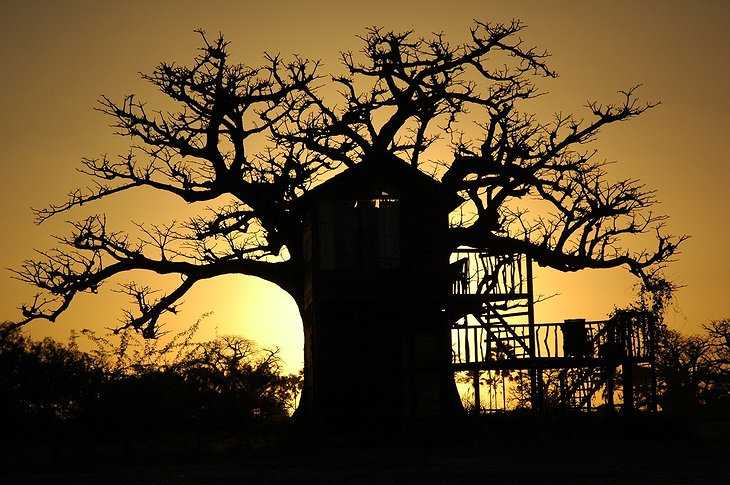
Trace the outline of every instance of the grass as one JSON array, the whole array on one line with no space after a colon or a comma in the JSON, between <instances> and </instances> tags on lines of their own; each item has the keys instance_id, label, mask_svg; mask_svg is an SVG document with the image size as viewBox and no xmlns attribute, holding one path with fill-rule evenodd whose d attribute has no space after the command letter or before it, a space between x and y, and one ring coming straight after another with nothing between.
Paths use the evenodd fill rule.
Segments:
<instances>
[{"instance_id":1,"label":"grass","mask_svg":"<svg viewBox=\"0 0 730 485\"><path fill-rule=\"evenodd\" d=\"M633 419L588 416L556 417L507 415L465 419L443 423L420 423L392 432L342 428L328 431L276 427L245 433L232 431L197 435L183 432L165 435L132 436L126 440L95 434L31 437L4 444L0 467L0 484L33 483L85 484L146 483L205 484L258 483L435 484L462 483L730 483L727 458L730 447L730 421L685 421L646 416Z\"/></svg>"}]
</instances>

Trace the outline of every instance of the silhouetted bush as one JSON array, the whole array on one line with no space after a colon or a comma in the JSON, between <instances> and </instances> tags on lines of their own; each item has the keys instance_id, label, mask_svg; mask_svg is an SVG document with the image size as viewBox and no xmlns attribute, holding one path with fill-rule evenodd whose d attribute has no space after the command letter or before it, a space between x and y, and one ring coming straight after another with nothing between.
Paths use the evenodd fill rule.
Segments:
<instances>
[{"instance_id":1,"label":"silhouetted bush","mask_svg":"<svg viewBox=\"0 0 730 485\"><path fill-rule=\"evenodd\" d=\"M251 419L270 419L283 418L291 414L300 384L299 376L285 376L281 374L281 363L276 351L258 349L251 341L235 336L228 336L194 346L180 361L175 363L172 368L190 386L197 401L195 406L201 418L210 423L220 425L242 424Z\"/></svg>"},{"instance_id":2,"label":"silhouetted bush","mask_svg":"<svg viewBox=\"0 0 730 485\"><path fill-rule=\"evenodd\" d=\"M704 326L705 334L685 335L676 331L664 329L660 336L657 363L660 392L660 402L664 411L679 415L693 415L699 412L713 412L727 414L730 410L730 319L721 319Z\"/></svg>"},{"instance_id":3,"label":"silhouetted bush","mask_svg":"<svg viewBox=\"0 0 730 485\"><path fill-rule=\"evenodd\" d=\"M19 331L3 325L0 343L0 411L6 424L6 437L22 433L27 436L42 430L58 430L60 426L72 426L80 430L101 432L110 437L176 431L204 432L220 430L242 430L256 423L287 420L294 408L302 379L295 375L282 375L281 362L276 351L264 350L242 337L228 336L203 343L192 343L193 328L180 334L166 344L141 340L130 334L113 337L99 337L85 330L85 336L97 345L95 351L83 352L77 348L75 335L66 345L47 339L35 342Z\"/></svg>"},{"instance_id":4,"label":"silhouetted bush","mask_svg":"<svg viewBox=\"0 0 730 485\"><path fill-rule=\"evenodd\" d=\"M34 432L52 429L57 424L81 418L91 403L97 398L100 387L105 378L104 372L89 355L78 350L72 341L69 345L63 345L48 338L38 342L30 339L18 330L10 330L7 325L2 325L0 344L0 412L6 425L6 431L11 432L21 429Z\"/></svg>"}]
</instances>

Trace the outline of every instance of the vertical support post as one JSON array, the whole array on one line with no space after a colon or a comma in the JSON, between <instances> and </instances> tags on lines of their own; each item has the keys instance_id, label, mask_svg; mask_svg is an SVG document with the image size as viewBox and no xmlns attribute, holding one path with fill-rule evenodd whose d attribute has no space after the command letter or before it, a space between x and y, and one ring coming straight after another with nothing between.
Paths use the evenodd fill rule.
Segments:
<instances>
[{"instance_id":1,"label":"vertical support post","mask_svg":"<svg viewBox=\"0 0 730 485\"><path fill-rule=\"evenodd\" d=\"M628 415L633 413L634 409L634 397L633 374L633 366L629 360L630 359L625 359L622 365L623 391L624 397L624 412Z\"/></svg>"},{"instance_id":2,"label":"vertical support post","mask_svg":"<svg viewBox=\"0 0 730 485\"><path fill-rule=\"evenodd\" d=\"M656 357L656 337L657 339L656 330L656 322L653 314L648 316L648 333L649 343L650 375L650 407L649 411L656 414L658 410L657 395L657 380Z\"/></svg>"},{"instance_id":3,"label":"vertical support post","mask_svg":"<svg viewBox=\"0 0 730 485\"><path fill-rule=\"evenodd\" d=\"M473 377L474 399L474 411L473 409L474 414L479 415L481 412L481 405L480 384L479 379L480 377L478 369L473 369Z\"/></svg>"},{"instance_id":4,"label":"vertical support post","mask_svg":"<svg viewBox=\"0 0 730 485\"><path fill-rule=\"evenodd\" d=\"M630 337L630 328L631 322L627 321L621 320L621 333L623 341L622 382L624 401L624 413L628 415L633 413L634 409L634 390L633 367L633 355Z\"/></svg>"},{"instance_id":5,"label":"vertical support post","mask_svg":"<svg viewBox=\"0 0 730 485\"><path fill-rule=\"evenodd\" d=\"M525 257L527 286L527 306L528 320L529 342L529 357L534 360L535 356L536 339L535 332L534 300L533 291L533 282L532 261L530 257L526 255Z\"/></svg>"},{"instance_id":6,"label":"vertical support post","mask_svg":"<svg viewBox=\"0 0 730 485\"><path fill-rule=\"evenodd\" d=\"M502 376L502 410L505 411L507 410L506 397L506 385L505 378L506 377Z\"/></svg>"},{"instance_id":7,"label":"vertical support post","mask_svg":"<svg viewBox=\"0 0 730 485\"><path fill-rule=\"evenodd\" d=\"M615 371L616 369L612 362L606 368L606 374L607 378L606 382L608 399L608 406L609 412L613 412L615 409L614 394L615 388L614 390Z\"/></svg>"},{"instance_id":8,"label":"vertical support post","mask_svg":"<svg viewBox=\"0 0 730 485\"><path fill-rule=\"evenodd\" d=\"M537 370L534 366L529 369L530 383L530 393L531 409L534 411L539 411L541 408L541 392L539 382Z\"/></svg>"},{"instance_id":9,"label":"vertical support post","mask_svg":"<svg viewBox=\"0 0 730 485\"><path fill-rule=\"evenodd\" d=\"M542 410L543 404L542 375L538 375L538 370L535 355L536 342L534 308L533 283L532 261L529 255L524 255L524 262L526 266L525 276L526 274L527 308L529 341L528 357L530 361L531 405L533 410L538 411Z\"/></svg>"},{"instance_id":10,"label":"vertical support post","mask_svg":"<svg viewBox=\"0 0 730 485\"><path fill-rule=\"evenodd\" d=\"M544 392L543 369L539 367L530 368L531 378L532 394L531 392L532 409L539 412L543 411L544 397L545 392Z\"/></svg>"}]
</instances>

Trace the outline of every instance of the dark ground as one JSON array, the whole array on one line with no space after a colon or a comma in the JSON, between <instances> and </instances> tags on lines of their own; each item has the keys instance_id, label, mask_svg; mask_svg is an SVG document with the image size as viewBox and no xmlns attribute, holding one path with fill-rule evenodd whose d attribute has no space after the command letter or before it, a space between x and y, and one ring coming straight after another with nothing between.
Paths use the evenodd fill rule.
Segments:
<instances>
[{"instance_id":1,"label":"dark ground","mask_svg":"<svg viewBox=\"0 0 730 485\"><path fill-rule=\"evenodd\" d=\"M234 432L200 435L182 433L151 437L130 436L126 439L79 433L4 441L0 458L0 484L144 484L163 483L186 484L243 484L312 483L375 484L515 483L730 483L730 420L672 420L652 416L632 419L584 416L572 417L493 416L440 424L421 424L396 433L349 429L326 433L284 428L246 433Z\"/></svg>"}]
</instances>

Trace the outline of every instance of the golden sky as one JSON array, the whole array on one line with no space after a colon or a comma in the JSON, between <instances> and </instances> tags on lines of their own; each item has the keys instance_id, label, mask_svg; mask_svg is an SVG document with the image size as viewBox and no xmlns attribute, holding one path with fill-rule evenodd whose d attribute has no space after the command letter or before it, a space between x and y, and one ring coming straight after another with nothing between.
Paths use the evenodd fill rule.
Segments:
<instances>
[{"instance_id":1,"label":"golden sky","mask_svg":"<svg viewBox=\"0 0 730 485\"><path fill-rule=\"evenodd\" d=\"M325 72L339 72L338 51L359 49L357 34L372 25L424 34L443 30L454 43L464 39L472 20L505 21L518 17L528 25L524 40L552 53L551 65L561 76L539 86L549 94L533 103L532 110L545 120L557 111L580 113L587 100L616 101L616 92L641 83L640 96L663 104L634 120L605 130L596 145L600 158L618 162L610 168L616 177L637 177L657 192L661 212L671 215L668 232L691 234L678 259L666 273L683 287L668 318L672 327L690 333L709 320L730 316L730 270L728 209L730 205L730 166L727 146L730 100L727 87L730 76L730 2L722 0L585 2L581 1L425 1L370 0L366 2L292 1L125 1L0 1L0 50L4 68L0 80L0 199L0 209L5 231L0 243L1 267L17 267L23 259L33 257L33 248L46 249L54 244L49 234L65 234L64 219L81 217L87 213L72 212L36 228L30 208L62 201L68 190L86 182L75 170L81 157L127 152L127 140L113 136L106 118L92 109L101 93L116 99L130 92L154 102L157 98L139 78L138 71L149 71L161 60L189 63L199 42L194 28L226 34L234 59L254 66L261 62L263 51L323 59ZM243 277L231 277L196 288L169 329L182 329L207 311L215 312L203 322L205 335L240 333L269 347L280 346L291 369L301 365L301 331L293 303L274 288ZM632 297L631 280L620 271L593 271L567 275L539 271L535 291L545 294L561 293L537 308L537 320L551 321L574 317L603 318L616 305L625 305ZM34 336L51 335L64 339L71 327L104 330L119 316L119 297L84 298L54 327L43 321L30 326ZM97 209L107 211L111 224L120 228L130 221L160 221L186 213L172 198L143 193L127 195ZM16 306L33 295L33 289L13 280L7 271L0 278L0 321L17 318ZM262 309L260 302L275 302Z\"/></svg>"}]
</instances>

